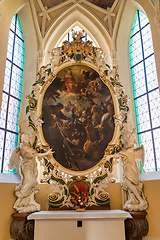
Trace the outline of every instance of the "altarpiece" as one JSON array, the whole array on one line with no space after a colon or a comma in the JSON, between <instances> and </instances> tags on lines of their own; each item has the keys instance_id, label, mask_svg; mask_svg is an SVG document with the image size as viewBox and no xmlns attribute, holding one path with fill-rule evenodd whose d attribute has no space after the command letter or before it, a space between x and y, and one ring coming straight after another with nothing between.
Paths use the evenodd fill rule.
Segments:
<instances>
[{"instance_id":1,"label":"altarpiece","mask_svg":"<svg viewBox=\"0 0 160 240\"><path fill-rule=\"evenodd\" d=\"M118 74L117 66L110 67L106 62L106 57L102 50L93 46L91 41L83 41L84 35L84 31L80 32L73 32L73 42L65 41L60 48L53 49L50 54L51 60L49 64L41 67L36 76L36 79L32 86L31 93L27 96L28 102L25 110L27 119L23 120L21 116L19 117L20 139L20 144L14 151L10 160L10 167L16 166L19 161L22 180L20 185L16 186L15 193L17 199L14 205L14 209L20 213L40 211L40 206L35 200L35 196L38 192L37 173L37 160L44 167L42 182L47 182L51 184L51 192L48 198L50 208L54 209L59 208L79 209L93 207L91 206L102 207L109 206L110 202L109 195L106 188L108 182L114 182L116 181L112 173L114 167L121 158L124 176L123 183L123 187L126 197L124 209L130 211L141 211L146 209L148 205L142 190L142 185L139 181L139 170L136 161L144 160L144 151L143 146L137 147L136 139L132 125L129 118L128 96L125 93Z\"/></svg>"}]
</instances>

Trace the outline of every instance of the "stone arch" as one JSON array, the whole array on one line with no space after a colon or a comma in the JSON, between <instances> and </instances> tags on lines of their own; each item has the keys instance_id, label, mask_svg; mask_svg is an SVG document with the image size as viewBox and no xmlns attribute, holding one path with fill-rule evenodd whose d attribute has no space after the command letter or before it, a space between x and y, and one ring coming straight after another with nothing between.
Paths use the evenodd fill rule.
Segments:
<instances>
[{"instance_id":1,"label":"stone arch","mask_svg":"<svg viewBox=\"0 0 160 240\"><path fill-rule=\"evenodd\" d=\"M110 59L111 43L111 39L106 29L95 16L88 11L84 9L80 6L78 6L73 9L69 9L56 20L52 25L48 31L44 40L45 40L44 49L45 52L50 51L55 47L60 37L61 38L64 34L64 32L69 31L71 27L72 26L76 23L78 23L81 28L84 27L84 28L97 43L102 50L106 53L109 65L110 63L111 65ZM49 61L49 57L50 56L46 55L44 61L45 65Z\"/></svg>"},{"instance_id":2,"label":"stone arch","mask_svg":"<svg viewBox=\"0 0 160 240\"><path fill-rule=\"evenodd\" d=\"M77 21L75 22L67 29L66 30L62 35L58 41L55 47L58 47L59 44L70 30L71 30L76 26L78 26L86 32L84 33L87 33L92 39L96 46L96 47L100 48L100 47L97 41L93 35L92 35L88 29L86 29L86 27L81 24L81 23Z\"/></svg>"},{"instance_id":3,"label":"stone arch","mask_svg":"<svg viewBox=\"0 0 160 240\"><path fill-rule=\"evenodd\" d=\"M29 3L26 4L17 11L19 17L23 33L24 38L25 50L24 68L23 81L23 87L22 102L25 102L26 95L28 95L28 91L30 91L31 90L27 87L32 85L35 78L35 73L37 69L37 39L35 30L33 22L31 10L29 4Z\"/></svg>"},{"instance_id":4,"label":"stone arch","mask_svg":"<svg viewBox=\"0 0 160 240\"><path fill-rule=\"evenodd\" d=\"M118 67L122 84L127 91L127 95L129 96L131 100L133 99L132 87L132 83L130 70L129 51L129 43L131 31L136 12L138 9L142 11L146 14L149 19L152 33L152 36L154 48L156 63L160 62L160 58L157 53L158 53L158 41L160 41L160 36L158 33L156 26L154 22L155 12L153 7L150 2L151 1L146 0L145 5L143 1L139 0L140 1L128 1L124 6L117 34L115 41L116 49L118 53ZM129 106L131 110L131 119L135 126L134 104L133 101L131 101L129 101ZM157 66L157 71L158 77L160 80L160 75L158 72L159 70Z\"/></svg>"},{"instance_id":5,"label":"stone arch","mask_svg":"<svg viewBox=\"0 0 160 240\"><path fill-rule=\"evenodd\" d=\"M36 67L37 63L37 40L33 22L32 15L29 3L22 4L22 3L16 1L14 5L13 3L11 7L9 13L6 6L7 16L6 18L3 13L2 16L1 22L2 26L6 26L2 29L2 33L0 39L3 47L1 49L1 54L2 56L6 56L8 43L8 37L11 21L14 15L18 14L23 33L25 44L25 62L23 78L23 86L22 99L23 103L25 100L25 96L28 94L29 88L25 87L32 84L35 78ZM0 67L0 103L1 103L3 88L6 59L2 57ZM2 3L5 4L5 1Z\"/></svg>"}]
</instances>

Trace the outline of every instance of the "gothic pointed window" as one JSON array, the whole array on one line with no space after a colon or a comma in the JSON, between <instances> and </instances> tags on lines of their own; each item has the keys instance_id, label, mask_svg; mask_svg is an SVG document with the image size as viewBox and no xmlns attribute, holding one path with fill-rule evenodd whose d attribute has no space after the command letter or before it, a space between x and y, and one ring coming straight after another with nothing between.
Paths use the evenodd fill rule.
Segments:
<instances>
[{"instance_id":1,"label":"gothic pointed window","mask_svg":"<svg viewBox=\"0 0 160 240\"><path fill-rule=\"evenodd\" d=\"M23 76L24 56L24 40L22 31L18 15L15 15L11 22L8 41L7 55L6 60L5 72L3 90L2 100L1 104L0 123L0 162L1 172L5 173L10 172L8 166L9 161L11 154L14 149L18 144L18 117L20 108L22 89Z\"/></svg>"},{"instance_id":2,"label":"gothic pointed window","mask_svg":"<svg viewBox=\"0 0 160 240\"><path fill-rule=\"evenodd\" d=\"M146 15L140 11L137 11L135 19L133 25L131 33L129 50L133 92L136 120L138 139L139 145L143 144L145 149L145 171L156 171L160 170L160 99L158 83L157 74L154 55L154 51L153 47L151 30L149 21Z\"/></svg>"}]
</instances>

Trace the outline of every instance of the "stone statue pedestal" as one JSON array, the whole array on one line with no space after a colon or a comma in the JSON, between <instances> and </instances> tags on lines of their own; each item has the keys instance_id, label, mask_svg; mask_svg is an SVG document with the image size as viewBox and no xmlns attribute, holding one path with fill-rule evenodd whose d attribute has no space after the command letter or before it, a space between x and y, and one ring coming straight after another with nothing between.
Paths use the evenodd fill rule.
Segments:
<instances>
[{"instance_id":1,"label":"stone statue pedestal","mask_svg":"<svg viewBox=\"0 0 160 240\"><path fill-rule=\"evenodd\" d=\"M125 224L126 240L142 240L142 237L147 236L149 227L147 219L145 218L147 214L145 211L140 211L142 212L128 212L132 217L133 218L128 218L125 220Z\"/></svg>"},{"instance_id":2,"label":"stone statue pedestal","mask_svg":"<svg viewBox=\"0 0 160 240\"><path fill-rule=\"evenodd\" d=\"M34 220L27 220L27 217L32 213L14 213L11 215L13 219L10 228L10 235L12 239L19 240L34 240Z\"/></svg>"}]
</instances>

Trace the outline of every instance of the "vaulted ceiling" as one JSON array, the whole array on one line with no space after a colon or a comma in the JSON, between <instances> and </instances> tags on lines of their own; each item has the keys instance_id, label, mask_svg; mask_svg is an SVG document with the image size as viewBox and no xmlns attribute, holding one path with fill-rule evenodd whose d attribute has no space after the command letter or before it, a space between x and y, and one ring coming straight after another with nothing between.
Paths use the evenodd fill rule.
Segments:
<instances>
[{"instance_id":1,"label":"vaulted ceiling","mask_svg":"<svg viewBox=\"0 0 160 240\"><path fill-rule=\"evenodd\" d=\"M85 27L86 24L83 24L85 18L85 23L91 21L93 26L88 28L95 28L96 26L101 24L101 28L104 28L100 32L106 31L110 39L113 33L113 30L117 14L121 0L30 0L31 5L34 13L35 22L39 30L38 31L39 35L43 42L46 41L48 34L50 34L51 30L55 24L59 24L64 20L69 22L69 18L67 21L67 17L72 15L72 20L79 21L79 18L81 18L81 24ZM73 12L77 11L77 15L73 17ZM72 25L73 21L69 23ZM65 19L63 19L64 17L65 15ZM87 26L86 27L88 30Z\"/></svg>"},{"instance_id":2,"label":"vaulted ceiling","mask_svg":"<svg viewBox=\"0 0 160 240\"><path fill-rule=\"evenodd\" d=\"M87 0L87 1L92 3L100 7L104 8L111 7L114 1L115 0ZM67 1L65 0L42 0L43 5L49 7L47 8L53 7L61 3Z\"/></svg>"}]
</instances>

